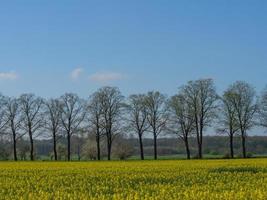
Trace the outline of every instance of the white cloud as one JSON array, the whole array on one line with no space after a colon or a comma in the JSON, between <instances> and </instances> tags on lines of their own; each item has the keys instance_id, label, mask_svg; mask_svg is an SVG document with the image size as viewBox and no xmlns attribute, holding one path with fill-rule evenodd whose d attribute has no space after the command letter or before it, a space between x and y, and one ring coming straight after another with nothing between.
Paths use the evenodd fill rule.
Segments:
<instances>
[{"instance_id":1,"label":"white cloud","mask_svg":"<svg viewBox=\"0 0 267 200\"><path fill-rule=\"evenodd\" d=\"M16 72L12 71L10 72L0 72L0 80L16 80L18 78L18 74Z\"/></svg>"},{"instance_id":2,"label":"white cloud","mask_svg":"<svg viewBox=\"0 0 267 200\"><path fill-rule=\"evenodd\" d=\"M80 76L81 76L83 72L83 68L78 68L74 69L71 73L71 79L74 80L78 80L76 79L80 78Z\"/></svg>"},{"instance_id":3,"label":"white cloud","mask_svg":"<svg viewBox=\"0 0 267 200\"><path fill-rule=\"evenodd\" d=\"M106 82L120 80L124 79L124 75L120 74L122 73L108 72L97 72L99 73L92 74L89 78L91 81L103 83L104 82Z\"/></svg>"}]
</instances>

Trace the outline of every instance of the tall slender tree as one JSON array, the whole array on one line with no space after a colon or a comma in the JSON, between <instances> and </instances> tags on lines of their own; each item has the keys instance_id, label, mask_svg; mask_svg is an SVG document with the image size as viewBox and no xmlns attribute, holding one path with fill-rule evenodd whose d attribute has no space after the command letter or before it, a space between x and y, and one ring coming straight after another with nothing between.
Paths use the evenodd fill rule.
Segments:
<instances>
[{"instance_id":1,"label":"tall slender tree","mask_svg":"<svg viewBox=\"0 0 267 200\"><path fill-rule=\"evenodd\" d=\"M94 94L90 96L88 108L88 110L89 116L88 114L91 130L91 132L93 132L95 136L97 152L97 160L101 160L101 139L103 136L104 129L103 124L104 123L103 118L103 109L101 105L101 95L99 92L95 92Z\"/></svg>"},{"instance_id":2,"label":"tall slender tree","mask_svg":"<svg viewBox=\"0 0 267 200\"><path fill-rule=\"evenodd\" d=\"M254 119L256 112L257 114L258 107L258 103L257 101L255 89L249 84L245 82L241 81L237 81L232 85L228 89L231 94L231 103L233 104L236 114L238 121L239 128L241 133L242 146L242 150L243 158L247 158L246 147L246 143L247 131L251 129L256 124Z\"/></svg>"},{"instance_id":3,"label":"tall slender tree","mask_svg":"<svg viewBox=\"0 0 267 200\"><path fill-rule=\"evenodd\" d=\"M171 98L169 102L171 116L169 122L169 126L168 130L172 133L178 136L178 138L182 140L184 143L186 151L187 157L187 159L191 159L189 143L189 138L192 134L194 130L194 118L193 114L192 109L188 104L186 98L187 97L180 92L179 94L172 97Z\"/></svg>"},{"instance_id":4,"label":"tall slender tree","mask_svg":"<svg viewBox=\"0 0 267 200\"><path fill-rule=\"evenodd\" d=\"M82 128L83 122L85 118L86 112L85 105L83 101L75 94L71 93L66 93L65 95L61 96L60 100L61 108L61 120L62 126L65 131L65 132L67 139L67 158L69 162L71 159L71 138L73 135L78 133Z\"/></svg>"},{"instance_id":5,"label":"tall slender tree","mask_svg":"<svg viewBox=\"0 0 267 200\"><path fill-rule=\"evenodd\" d=\"M198 156L200 159L204 156L202 155L203 147L203 134L206 127L210 126L212 121L214 120L216 112L218 106L217 105L218 96L216 93L215 87L212 79L201 79L199 80L193 81L189 81L188 84L182 87L183 92L186 96L187 102L192 109L194 117L195 125L195 131L197 140L198 148Z\"/></svg>"},{"instance_id":6,"label":"tall slender tree","mask_svg":"<svg viewBox=\"0 0 267 200\"><path fill-rule=\"evenodd\" d=\"M219 124L218 132L223 134L227 134L229 137L229 147L230 157L233 158L234 158L234 146L233 141L234 143L234 137L237 132L238 132L239 128L238 122L237 115L234 104L233 105L232 99L234 94L231 91L227 90L227 92L226 90L221 98L222 105L220 107Z\"/></svg>"},{"instance_id":7,"label":"tall slender tree","mask_svg":"<svg viewBox=\"0 0 267 200\"><path fill-rule=\"evenodd\" d=\"M143 136L145 132L149 129L149 124L147 118L148 113L146 103L145 105L146 96L144 95L138 94L140 95L132 95L129 97L128 110L128 118L129 126L130 130L132 130L138 135L140 150L140 156L141 160L144 160L143 140Z\"/></svg>"},{"instance_id":8,"label":"tall slender tree","mask_svg":"<svg viewBox=\"0 0 267 200\"><path fill-rule=\"evenodd\" d=\"M153 135L154 147L154 158L156 161L157 157L157 141L158 137L166 127L166 125L168 118L168 111L166 102L167 98L164 95L157 91L151 91L147 93L145 103L147 111L147 119L150 126L150 131L151 131Z\"/></svg>"},{"instance_id":9,"label":"tall slender tree","mask_svg":"<svg viewBox=\"0 0 267 200\"><path fill-rule=\"evenodd\" d=\"M23 121L22 122L22 128L28 133L30 141L30 159L34 161L34 139L38 133L37 131L41 128L42 128L44 124L42 108L43 108L43 99L37 97L33 94L24 94L20 96L19 100L21 108Z\"/></svg>"},{"instance_id":10,"label":"tall slender tree","mask_svg":"<svg viewBox=\"0 0 267 200\"><path fill-rule=\"evenodd\" d=\"M25 135L25 132L24 134L21 132L22 118L19 105L19 100L16 98L7 98L5 106L5 115L7 123L7 130L9 130L10 131L12 135L13 147L13 152L14 160L16 161L18 160L17 155L17 143L18 139L19 139Z\"/></svg>"},{"instance_id":11,"label":"tall slender tree","mask_svg":"<svg viewBox=\"0 0 267 200\"><path fill-rule=\"evenodd\" d=\"M58 158L57 149L57 142L60 137L61 119L62 112L61 107L62 105L59 99L51 99L45 102L46 109L45 110L46 124L46 128L51 134L53 141L53 146L54 158L57 162Z\"/></svg>"},{"instance_id":12,"label":"tall slender tree","mask_svg":"<svg viewBox=\"0 0 267 200\"><path fill-rule=\"evenodd\" d=\"M108 160L111 160L111 154L112 146L113 142L117 135L121 132L122 124L122 118L124 103L123 104L124 98L118 88L114 87L101 87L97 92L99 93L100 97L101 107L103 114L103 123L107 144L107 148Z\"/></svg>"}]
</instances>

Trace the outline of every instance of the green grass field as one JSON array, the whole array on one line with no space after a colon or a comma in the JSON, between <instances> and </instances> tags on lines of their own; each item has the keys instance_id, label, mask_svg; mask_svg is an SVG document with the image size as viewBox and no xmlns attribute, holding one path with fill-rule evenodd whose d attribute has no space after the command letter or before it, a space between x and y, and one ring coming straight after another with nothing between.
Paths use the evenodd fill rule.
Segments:
<instances>
[{"instance_id":1,"label":"green grass field","mask_svg":"<svg viewBox=\"0 0 267 200\"><path fill-rule=\"evenodd\" d=\"M234 160L172 160L150 161L122 161L80 162L0 162L0 199L160 199L195 199L199 200L203 199L267 199L267 159L238 159Z\"/></svg>"}]
</instances>

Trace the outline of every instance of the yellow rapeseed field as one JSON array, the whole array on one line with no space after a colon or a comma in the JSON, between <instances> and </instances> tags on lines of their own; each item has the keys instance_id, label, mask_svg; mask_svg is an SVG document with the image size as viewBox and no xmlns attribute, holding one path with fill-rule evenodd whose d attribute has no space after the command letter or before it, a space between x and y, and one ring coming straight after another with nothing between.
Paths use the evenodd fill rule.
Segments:
<instances>
[{"instance_id":1,"label":"yellow rapeseed field","mask_svg":"<svg viewBox=\"0 0 267 200\"><path fill-rule=\"evenodd\" d=\"M179 199L183 200L190 199L204 200L225 199L267 199L267 159L252 159L250 160L205 160L201 161L197 160L187 161L127 161L123 162L119 161L107 162L108 161L96 162L73 162L69 163L63 162L4 162L0 163L0 199L63 199L156 199L161 200L168 199L172 200Z\"/></svg>"}]
</instances>

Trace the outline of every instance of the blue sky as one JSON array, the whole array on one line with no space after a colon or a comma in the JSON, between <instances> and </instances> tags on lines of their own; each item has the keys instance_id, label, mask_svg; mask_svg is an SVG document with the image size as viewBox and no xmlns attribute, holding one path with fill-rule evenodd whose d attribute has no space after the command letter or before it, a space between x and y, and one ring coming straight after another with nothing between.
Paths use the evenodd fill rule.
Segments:
<instances>
[{"instance_id":1,"label":"blue sky","mask_svg":"<svg viewBox=\"0 0 267 200\"><path fill-rule=\"evenodd\" d=\"M104 85L119 86L124 95L156 89L170 95L176 92L178 87L190 80L201 78L214 78L217 87L220 92L236 80L245 80L252 84L260 91L267 83L267 1L263 0L223 0L198 1L188 0L181 1L173 0L167 0L103 1L70 1L66 0L48 1L1 1L0 6L0 91L4 94L14 96L27 92L32 92L44 97L52 97L59 96L65 92L74 92L85 98L92 92Z\"/></svg>"}]
</instances>

